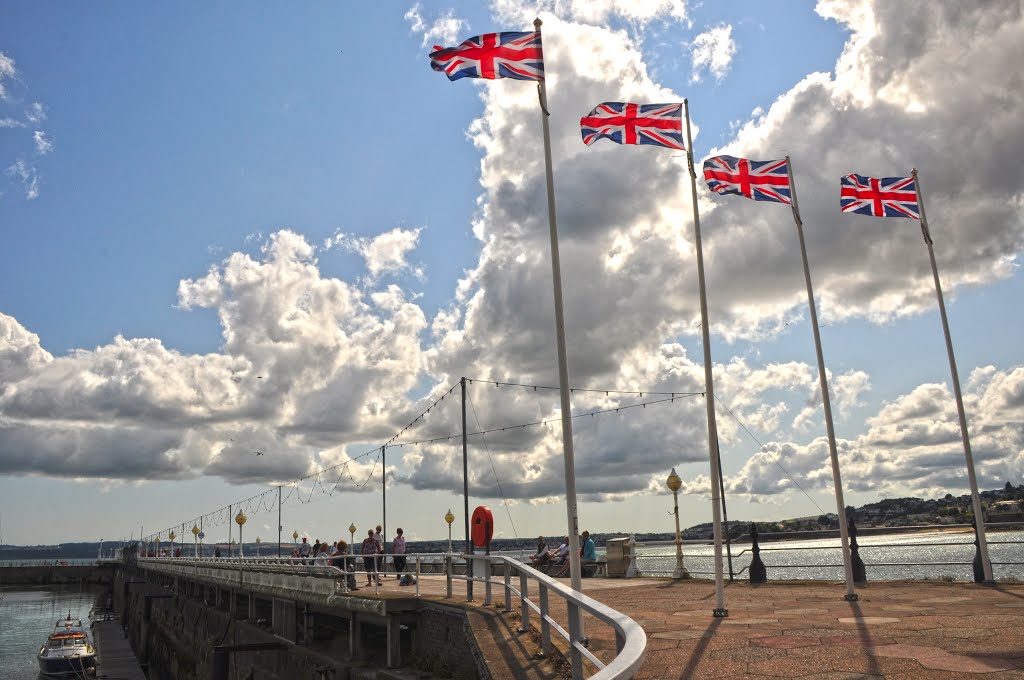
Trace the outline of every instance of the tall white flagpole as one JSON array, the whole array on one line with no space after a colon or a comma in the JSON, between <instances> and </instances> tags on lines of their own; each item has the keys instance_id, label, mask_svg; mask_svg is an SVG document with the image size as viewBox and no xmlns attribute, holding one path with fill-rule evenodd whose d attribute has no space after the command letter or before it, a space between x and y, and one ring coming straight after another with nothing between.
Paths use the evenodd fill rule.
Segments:
<instances>
[{"instance_id":1,"label":"tall white flagpole","mask_svg":"<svg viewBox=\"0 0 1024 680\"><path fill-rule=\"evenodd\" d=\"M928 249L950 368L955 399L958 412L959 423L965 456L976 526L976 534L981 555L985 584L994 585L992 570L987 544L984 521L984 516L977 484L974 462L969 437L966 417L944 301L933 248L933 244L928 227L917 171L915 167L912 171L920 214L920 220L923 237Z\"/></svg>"},{"instance_id":2,"label":"tall white flagpole","mask_svg":"<svg viewBox=\"0 0 1024 680\"><path fill-rule=\"evenodd\" d=\"M568 528L571 588L582 593L578 530L578 515L576 491L570 394L564 321L555 197L553 182L552 163L546 87L546 81L542 79L537 83L542 119L552 270L559 373L559 381ZM570 636L575 640L582 637L582 614L575 620L570 620ZM580 672L572 677L582 677L582 657L574 648L572 656L573 666L580 665ZM542 21L537 17L533 24L540 35Z\"/></svg>"},{"instance_id":3,"label":"tall white flagpole","mask_svg":"<svg viewBox=\"0 0 1024 680\"><path fill-rule=\"evenodd\" d=\"M686 152L691 183L695 240L699 288L705 381L705 394L707 411L709 451L711 474L711 493L713 516L714 558L716 594L716 606L713 611L714 617L727 617L728 613L725 601L723 568L721 505L721 474L718 457L718 439L715 408L710 340L705 281L696 185L696 175L694 163L688 101L684 98L684 107L686 119L687 145Z\"/></svg>"},{"instance_id":4,"label":"tall white flagpole","mask_svg":"<svg viewBox=\"0 0 1024 680\"><path fill-rule=\"evenodd\" d=\"M837 508L846 584L845 600L852 601L859 600L854 588L854 579L843 490L840 472L828 384L824 362L815 302L797 197L791 159L787 154L786 161L792 199L791 205L799 241L816 353L825 419Z\"/></svg>"}]
</instances>

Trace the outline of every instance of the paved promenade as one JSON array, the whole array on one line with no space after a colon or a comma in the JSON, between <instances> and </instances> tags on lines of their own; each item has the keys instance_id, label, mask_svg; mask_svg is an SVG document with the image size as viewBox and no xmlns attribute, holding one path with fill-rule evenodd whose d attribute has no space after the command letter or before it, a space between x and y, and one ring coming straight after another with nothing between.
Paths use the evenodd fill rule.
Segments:
<instances>
[{"instance_id":1,"label":"paved promenade","mask_svg":"<svg viewBox=\"0 0 1024 680\"><path fill-rule=\"evenodd\" d=\"M633 617L648 633L648 654L638 678L812 678L816 679L865 678L933 679L975 677L1024 679L1024 584L1003 585L993 588L964 583L916 582L873 583L858 589L859 602L845 602L843 584L801 582L771 583L755 586L737 581L726 588L729 617L715 620L710 615L715 600L713 583L704 581L643 580L618 582L638 585L603 589L600 583L584 581L584 588L591 596ZM594 650L614 651L613 637L595 624L588 628Z\"/></svg>"},{"instance_id":2,"label":"paved promenade","mask_svg":"<svg viewBox=\"0 0 1024 680\"><path fill-rule=\"evenodd\" d=\"M1005 584L992 588L967 583L907 582L871 583L858 589L859 602L845 602L842 583L804 582L778 582L755 586L740 581L726 586L729 617L715 620L711 615L715 600L713 583L701 580L674 582L668 579L585 579L582 586L588 595L632 617L648 634L647 658L637 679L721 678L804 678L826 680L890 678L903 680L969 678L1024 679L1024 584ZM531 657L539 650L535 636L517 635L515 616L491 610L485 627L474 622L474 629L497 678L557 678L561 671ZM588 618L586 625L593 653L607 661L614 653L614 636L606 626ZM423 596L434 597L442 584L423 579ZM554 617L564 623L566 611L552 599ZM398 589L386 583L384 596L391 596ZM503 590L495 588L495 601L503 601ZM454 599L464 600L464 583Z\"/></svg>"}]
</instances>

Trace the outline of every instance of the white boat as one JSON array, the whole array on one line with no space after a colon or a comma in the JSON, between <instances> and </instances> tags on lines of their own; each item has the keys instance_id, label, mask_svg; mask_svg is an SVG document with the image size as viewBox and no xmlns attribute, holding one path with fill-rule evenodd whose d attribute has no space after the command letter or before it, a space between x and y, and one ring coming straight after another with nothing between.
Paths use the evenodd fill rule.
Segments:
<instances>
[{"instance_id":1,"label":"white boat","mask_svg":"<svg viewBox=\"0 0 1024 680\"><path fill-rule=\"evenodd\" d=\"M50 677L77 676L95 667L96 661L95 649L89 639L80 619L71 618L70 611L67 618L56 622L55 628L37 655L41 675Z\"/></svg>"}]
</instances>

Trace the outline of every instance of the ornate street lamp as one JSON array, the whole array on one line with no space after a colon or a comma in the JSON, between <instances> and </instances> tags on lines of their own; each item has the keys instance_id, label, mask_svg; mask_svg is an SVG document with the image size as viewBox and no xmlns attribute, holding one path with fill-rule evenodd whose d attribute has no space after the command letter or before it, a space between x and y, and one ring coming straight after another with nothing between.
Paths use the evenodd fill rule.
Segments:
<instances>
[{"instance_id":1,"label":"ornate street lamp","mask_svg":"<svg viewBox=\"0 0 1024 680\"><path fill-rule=\"evenodd\" d=\"M243 547L242 532L243 526L247 520L246 515L240 511L235 517L235 521L239 527L239 558L243 557Z\"/></svg>"},{"instance_id":2,"label":"ornate street lamp","mask_svg":"<svg viewBox=\"0 0 1024 680\"><path fill-rule=\"evenodd\" d=\"M297 529L295 532L294 530L292 535L293 539L293 542L297 543L298 541L299 533L298 535Z\"/></svg>"},{"instance_id":3,"label":"ornate street lamp","mask_svg":"<svg viewBox=\"0 0 1024 680\"><path fill-rule=\"evenodd\" d=\"M676 544L676 565L672 575L672 579L688 579L690 576L683 563L682 542L680 530L678 500L678 491L683 483L673 467L667 481L667 485L673 493L674 503L674 511L676 534L675 542Z\"/></svg>"},{"instance_id":4,"label":"ornate street lamp","mask_svg":"<svg viewBox=\"0 0 1024 680\"><path fill-rule=\"evenodd\" d=\"M350 549L352 554L356 554L355 550L354 539L354 534L358 528L352 522L349 527L350 535Z\"/></svg>"},{"instance_id":5,"label":"ornate street lamp","mask_svg":"<svg viewBox=\"0 0 1024 680\"><path fill-rule=\"evenodd\" d=\"M448 525L448 553L452 552L451 542L451 538L452 524L456 518L453 514L450 509L449 509L444 518L444 519Z\"/></svg>"},{"instance_id":6,"label":"ornate street lamp","mask_svg":"<svg viewBox=\"0 0 1024 680\"><path fill-rule=\"evenodd\" d=\"M195 552L195 558L198 559L198 535L200 532L199 526L194 525L191 530L194 536Z\"/></svg>"},{"instance_id":7,"label":"ornate street lamp","mask_svg":"<svg viewBox=\"0 0 1024 680\"><path fill-rule=\"evenodd\" d=\"M255 540L256 545L257 549L257 557L259 557L259 548L261 541L260 537L258 535Z\"/></svg>"},{"instance_id":8,"label":"ornate street lamp","mask_svg":"<svg viewBox=\"0 0 1024 680\"><path fill-rule=\"evenodd\" d=\"M169 538L171 542L170 556L173 557L174 555L174 541L176 537L176 533L173 530L169 532Z\"/></svg>"}]
</instances>

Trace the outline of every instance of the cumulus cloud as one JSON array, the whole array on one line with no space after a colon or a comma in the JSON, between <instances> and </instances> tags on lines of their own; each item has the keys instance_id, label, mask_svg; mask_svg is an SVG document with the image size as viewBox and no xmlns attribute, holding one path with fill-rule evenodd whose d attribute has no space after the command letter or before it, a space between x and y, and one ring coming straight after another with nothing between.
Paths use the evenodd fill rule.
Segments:
<instances>
[{"instance_id":1,"label":"cumulus cloud","mask_svg":"<svg viewBox=\"0 0 1024 680\"><path fill-rule=\"evenodd\" d=\"M969 488L964 454L953 395L947 385L924 384L886 404L868 420L868 431L857 438L837 440L843 484L846 489L880 496L911 495L931 497L949 492L966 493ZM1004 372L988 366L973 372L964 395L979 488L1001 487L1007 480L1020 480L1024 474L1024 368L1018 367ZM727 491L770 500L796 491L796 483L808 490L832 489L832 479L827 440L821 436L806 444L770 441L748 459L739 473L726 479ZM687 488L698 493L705 488L703 479L689 480Z\"/></svg>"},{"instance_id":2,"label":"cumulus cloud","mask_svg":"<svg viewBox=\"0 0 1024 680\"><path fill-rule=\"evenodd\" d=\"M727 75L736 51L736 44L732 37L732 25L722 24L700 34L692 41L691 48L692 73L691 82L700 82L702 78L702 73L707 71L717 80L721 80Z\"/></svg>"},{"instance_id":3,"label":"cumulus cloud","mask_svg":"<svg viewBox=\"0 0 1024 680\"><path fill-rule=\"evenodd\" d=\"M483 110L467 131L480 156L481 192L472 224L480 259L459 281L451 304L429 318L401 284L381 281L384 274L407 271L421 231L397 229L370 239L338 235L322 247L343 247L363 257L369 276L351 282L322 275L315 246L289 230L269 236L257 257L235 252L177 289L181 309L212 309L221 324L224 345L210 355L184 355L150 339L123 339L56 359L45 355L25 329L10 335L11 353L26 365L0 395L0 429L23 449L38 441L47 461L70 449L91 475L116 475L116 465L95 460L117 434L147 433L132 470L148 466L164 477L216 474L237 482L298 476L380 443L465 376L476 378L469 391L474 434L470 483L476 495L516 497L538 503L563 494L559 401L551 391L495 387L493 381L557 385L545 188L536 89L509 79L476 87ZM1015 3L939 4L926 13L866 3L821 4L820 11L852 32L834 75L810 74L744 126L723 150L757 159L793 154L822 320L856 317L883 320L935 307L927 260L915 224L836 215L836 179L849 171L893 175L900 167L921 166L943 280L949 290L1009 276L1021 246L1021 169L1009 161L1024 139L1014 70L993 66L1021 62L1024 30ZM682 96L652 79L640 45L626 32L597 24L611 17L648 21L686 16L682 3L552 2L543 17L571 383L578 386L664 391L666 396L577 391L572 396L574 414L610 412L574 420L578 491L585 500L614 500L646 491L670 466L707 460L702 362L687 351L700 336L686 162L667 150L606 144L582 146L577 121L592 105L605 100L678 101ZM825 439L796 442L792 431L821 424L816 367L795 361L756 365L727 355L726 342L773 337L805 309L806 298L791 222L783 207L701 195L717 393L729 403L718 422L723 446L737 445L746 427L772 433L769 441L729 483L734 492L779 499L792 490L767 452L814 488L829 484ZM884 406L861 438L840 441L852 489L906 490L957 484L955 420L943 387L925 385ZM978 419L976 454L986 480L1021 471L1021 369L973 373L969 411ZM461 488L458 406L447 398L400 437L394 479L415 489ZM855 367L831 380L838 409L854 406L870 387L870 376ZM18 456L8 471L58 470ZM530 20L518 3L497 3L496 11ZM429 30L416 6L408 18L415 31ZM276 454L269 472L256 466Z\"/></svg>"},{"instance_id":4,"label":"cumulus cloud","mask_svg":"<svg viewBox=\"0 0 1024 680\"><path fill-rule=\"evenodd\" d=\"M405 20L409 23L411 31L422 35L422 46L429 46L437 45L446 46L451 46L470 36L461 35L468 29L468 22L455 16L454 10L450 9L429 22L422 14L422 5L417 2L404 15Z\"/></svg>"},{"instance_id":5,"label":"cumulus cloud","mask_svg":"<svg viewBox=\"0 0 1024 680\"><path fill-rule=\"evenodd\" d=\"M371 238L360 238L338 232L325 240L323 246L325 250L336 248L360 254L364 259L370 276L373 280L386 273L408 272L421 279L424 273L421 267L411 265L407 260L408 254L415 249L418 243L421 230L396 228Z\"/></svg>"}]
</instances>

